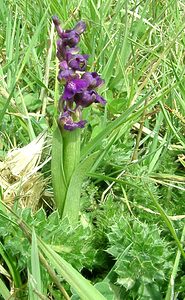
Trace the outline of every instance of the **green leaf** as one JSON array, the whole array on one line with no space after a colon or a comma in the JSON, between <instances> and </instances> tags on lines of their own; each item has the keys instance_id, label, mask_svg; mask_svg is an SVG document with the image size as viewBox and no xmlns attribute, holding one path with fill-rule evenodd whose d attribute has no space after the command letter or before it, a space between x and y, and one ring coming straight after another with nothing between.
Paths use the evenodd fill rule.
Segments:
<instances>
[{"instance_id":1,"label":"green leaf","mask_svg":"<svg viewBox=\"0 0 185 300\"><path fill-rule=\"evenodd\" d=\"M4 283L0 277L0 295L2 295L3 299L8 300L6 299L10 299L14 300L15 298L14 299L13 294L12 296Z\"/></svg>"},{"instance_id":2,"label":"green leaf","mask_svg":"<svg viewBox=\"0 0 185 300\"><path fill-rule=\"evenodd\" d=\"M81 299L84 300L106 300L106 299L96 288L92 286L88 280L86 279L67 262L62 258L54 251L52 249L50 246L46 245L40 240L39 239L38 244L40 248L45 255L53 266L58 272L71 286L78 294Z\"/></svg>"},{"instance_id":3,"label":"green leaf","mask_svg":"<svg viewBox=\"0 0 185 300\"><path fill-rule=\"evenodd\" d=\"M112 70L115 64L115 62L117 54L117 45L116 45L113 50L111 55L110 56L108 61L102 73L102 77L105 78L105 81L107 85L112 75Z\"/></svg>"},{"instance_id":4,"label":"green leaf","mask_svg":"<svg viewBox=\"0 0 185 300\"><path fill-rule=\"evenodd\" d=\"M108 300L112 300L116 299L115 296L114 292L111 290L110 285L106 282L99 282L94 285L97 288L98 292L99 290L104 297ZM80 300L79 296L75 293L71 298L71 300Z\"/></svg>"},{"instance_id":5,"label":"green leaf","mask_svg":"<svg viewBox=\"0 0 185 300\"><path fill-rule=\"evenodd\" d=\"M40 264L38 251L37 240L34 228L33 227L32 234L32 238L31 255L31 268L33 279L35 284L34 288L41 294L42 294L42 283L40 269ZM33 295L33 300L39 300L39 299L38 295L34 294Z\"/></svg>"},{"instance_id":6,"label":"green leaf","mask_svg":"<svg viewBox=\"0 0 185 300\"><path fill-rule=\"evenodd\" d=\"M79 215L80 203L81 186L84 179L87 175L91 168L98 154L97 152L92 154L88 157L82 162L78 165L73 174L68 188L64 208L63 217L67 216L68 217L71 224L75 224L78 220Z\"/></svg>"},{"instance_id":7,"label":"green leaf","mask_svg":"<svg viewBox=\"0 0 185 300\"><path fill-rule=\"evenodd\" d=\"M54 197L56 205L60 214L62 213L64 205L66 193L66 187L65 176L63 166L63 139L59 128L57 124L56 124L53 132L52 147L52 156L51 165L52 185L53 185Z\"/></svg>"},{"instance_id":8,"label":"green leaf","mask_svg":"<svg viewBox=\"0 0 185 300\"><path fill-rule=\"evenodd\" d=\"M22 284L19 272L15 266L15 261L11 255L9 254L11 253L7 253L7 250L6 252L2 243L0 243L0 254L5 262L8 268L14 282L16 288L20 288ZM1 227L2 229L2 226Z\"/></svg>"},{"instance_id":9,"label":"green leaf","mask_svg":"<svg viewBox=\"0 0 185 300\"><path fill-rule=\"evenodd\" d=\"M26 104L26 108L30 111L33 111L39 108L40 108L42 103L41 102L38 98L38 95L35 93L29 93L31 94L27 94L23 95L25 106Z\"/></svg>"},{"instance_id":10,"label":"green leaf","mask_svg":"<svg viewBox=\"0 0 185 300\"><path fill-rule=\"evenodd\" d=\"M96 287L98 291L100 291L102 295L104 295L107 300L113 300L115 299L114 294L114 293L111 289L109 284L106 282L99 282L95 284L95 288Z\"/></svg>"}]
</instances>

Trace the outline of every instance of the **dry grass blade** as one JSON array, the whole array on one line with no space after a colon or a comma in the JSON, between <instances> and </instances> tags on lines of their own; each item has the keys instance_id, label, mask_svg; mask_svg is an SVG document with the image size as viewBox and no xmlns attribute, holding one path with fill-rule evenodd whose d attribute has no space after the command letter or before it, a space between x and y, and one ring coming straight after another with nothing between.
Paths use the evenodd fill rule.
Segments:
<instances>
[{"instance_id":1,"label":"dry grass blade","mask_svg":"<svg viewBox=\"0 0 185 300\"><path fill-rule=\"evenodd\" d=\"M44 132L23 148L15 149L9 152L6 157L4 161L0 163L0 184L3 190L3 200L10 205L14 204L15 200L19 200L19 204L23 207L30 207L34 210L38 207L40 199L46 183L44 179L42 174L38 172L39 165L41 158L42 151L45 144L46 136L46 132Z\"/></svg>"}]
</instances>

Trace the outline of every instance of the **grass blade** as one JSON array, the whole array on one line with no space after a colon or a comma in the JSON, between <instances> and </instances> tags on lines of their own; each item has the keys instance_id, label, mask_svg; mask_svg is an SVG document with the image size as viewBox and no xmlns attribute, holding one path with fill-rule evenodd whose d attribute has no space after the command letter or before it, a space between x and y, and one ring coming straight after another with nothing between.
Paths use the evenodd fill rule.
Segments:
<instances>
[{"instance_id":1,"label":"grass blade","mask_svg":"<svg viewBox=\"0 0 185 300\"><path fill-rule=\"evenodd\" d=\"M40 264L38 250L36 234L35 233L35 232L33 227L32 234L32 238L31 255L31 268L33 279L35 283L35 288L41 295L42 293L42 283L40 269ZM34 294L33 295L33 300L39 300L39 299L38 295Z\"/></svg>"},{"instance_id":2,"label":"grass blade","mask_svg":"<svg viewBox=\"0 0 185 300\"><path fill-rule=\"evenodd\" d=\"M2 295L3 299L7 300L10 299L14 300L15 298L14 299L13 294L12 296L4 283L0 277L0 295Z\"/></svg>"},{"instance_id":3,"label":"grass blade","mask_svg":"<svg viewBox=\"0 0 185 300\"><path fill-rule=\"evenodd\" d=\"M46 245L40 240L39 239L38 244L39 246L42 251L49 260L53 266L58 272L72 287L78 294L81 299L84 300L106 300L104 296L94 287L92 286L88 280L87 280L77 271L68 263L63 259L54 251L52 249L50 246Z\"/></svg>"},{"instance_id":4,"label":"grass blade","mask_svg":"<svg viewBox=\"0 0 185 300\"><path fill-rule=\"evenodd\" d=\"M157 200L148 187L145 184L145 187L149 194L151 199L154 203L157 208L158 212L160 213L161 217L167 226L170 232L178 247L184 259L185 259L185 253L182 246L181 242L179 240L175 230L173 226L171 221L161 206L158 202Z\"/></svg>"}]
</instances>

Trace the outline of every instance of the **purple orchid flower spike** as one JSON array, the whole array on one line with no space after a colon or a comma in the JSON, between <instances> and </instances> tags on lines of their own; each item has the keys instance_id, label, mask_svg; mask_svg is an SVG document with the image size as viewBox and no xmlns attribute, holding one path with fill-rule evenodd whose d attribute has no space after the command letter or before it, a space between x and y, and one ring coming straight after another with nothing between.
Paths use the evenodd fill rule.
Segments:
<instances>
[{"instance_id":1,"label":"purple orchid flower spike","mask_svg":"<svg viewBox=\"0 0 185 300\"><path fill-rule=\"evenodd\" d=\"M83 21L79 21L74 27L73 29L65 30L61 27L59 18L54 15L53 20L59 38L57 42L57 53L56 53L59 63L58 81L64 85L64 89L62 94L59 99L58 105L59 117L53 133L52 162L52 176L54 196L55 202L61 217L63 218L67 217L72 226L78 224L80 201L80 182L75 187L75 191L78 191L73 195L71 193L73 182L73 176L79 173L78 167L80 163L81 130L85 127L87 121L82 119L82 114L83 110L93 104L106 105L106 100L97 93L96 88L100 86L104 82L97 72L87 72L88 55L80 52L78 46L82 33L86 30L86 25ZM91 168L95 158L93 155L93 159L90 160L90 165L86 168Z\"/></svg>"},{"instance_id":2,"label":"purple orchid flower spike","mask_svg":"<svg viewBox=\"0 0 185 300\"><path fill-rule=\"evenodd\" d=\"M54 16L53 19L59 38L57 42L57 56L60 62L59 65L59 70L58 79L60 82L64 82L65 85L63 94L60 98L59 105L60 116L59 119L59 123L65 130L72 131L78 128L82 128L86 125L86 121L81 119L82 112L83 108L87 107L94 103L98 103L102 105L106 105L106 100L97 93L95 89L104 83L99 74L95 72L85 72L87 67L87 62L89 55L85 54L79 54L80 50L77 46L80 40L80 35L86 30L86 25L83 21L79 21L73 29L69 30L62 30L58 17Z\"/></svg>"}]
</instances>

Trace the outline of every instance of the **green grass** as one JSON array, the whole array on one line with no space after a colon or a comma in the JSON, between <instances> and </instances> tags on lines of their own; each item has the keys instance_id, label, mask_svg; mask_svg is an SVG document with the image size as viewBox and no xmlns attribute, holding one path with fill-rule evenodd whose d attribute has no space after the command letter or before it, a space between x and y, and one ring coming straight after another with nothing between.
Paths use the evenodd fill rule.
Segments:
<instances>
[{"instance_id":1,"label":"green grass","mask_svg":"<svg viewBox=\"0 0 185 300\"><path fill-rule=\"evenodd\" d=\"M13 188L12 200L14 213L29 226L35 229L33 236L31 250L26 235L17 227L18 221L9 211L0 222L1 255L0 262L7 273L0 272L1 299L16 298L19 293L29 299L79 299L78 295L84 294L82 278L75 274L75 283L70 281L67 275L62 273L61 260L65 260L76 269L94 285L106 299L185 299L184 260L184 205L185 183L184 177L185 157L185 78L184 55L185 40L184 31L184 2L175 0L157 1L98 0L62 1L57 0L29 1L0 1L0 169L1 201L8 204L5 181ZM81 52L90 54L88 70L100 72L106 83L100 88L100 93L107 101L106 108L89 107L84 110L84 119L88 119L88 124L82 134L81 154L82 168L86 168L84 162L98 153L87 179L83 180L80 221L75 230L64 220L60 220L55 211L51 178L51 140L53 120L57 114L57 103L63 88L57 82L58 63L55 54L55 45L57 38L51 18L55 14L62 20L62 26L67 29L72 28L78 20L84 20L87 24L87 29L80 42ZM8 151L16 147L23 147L47 129L47 140L43 150L41 162L44 166L39 169L46 183L40 202L43 209L36 208L33 215L28 208L19 207L23 177L17 177L6 168ZM45 271L46 265L38 264L40 251L56 272L52 275ZM76 171L74 178L76 186L81 179ZM45 244L38 245L36 236L42 239ZM6 213L1 202L1 216ZM68 197L73 198L73 186ZM17 181L21 182L19 187L14 188ZM82 287L77 283L82 281Z\"/></svg>"}]
</instances>

